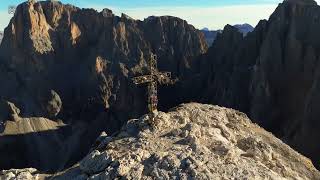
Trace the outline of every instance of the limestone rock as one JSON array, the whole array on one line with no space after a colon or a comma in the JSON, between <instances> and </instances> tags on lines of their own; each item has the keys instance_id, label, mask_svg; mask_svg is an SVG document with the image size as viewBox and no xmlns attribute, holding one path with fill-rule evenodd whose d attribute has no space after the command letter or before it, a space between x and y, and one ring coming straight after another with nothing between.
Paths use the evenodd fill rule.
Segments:
<instances>
[{"instance_id":1,"label":"limestone rock","mask_svg":"<svg viewBox=\"0 0 320 180\"><path fill-rule=\"evenodd\" d=\"M108 136L106 132L104 130L96 140L93 146L93 148L95 148L99 150L100 148L104 147L110 142L112 138Z\"/></svg>"},{"instance_id":2,"label":"limestone rock","mask_svg":"<svg viewBox=\"0 0 320 180\"><path fill-rule=\"evenodd\" d=\"M192 103L185 104L173 109L168 113L159 112L155 118L159 123L154 126L149 125L150 117L147 115L137 119L130 120L122 129L116 137L100 152L95 150L88 155L79 165L75 165L73 169L79 168L84 172L89 174L90 179L160 179L320 179L320 172L315 169L310 160L304 157L292 149L274 136L250 121L245 114L239 112L234 110L211 105L207 105ZM68 169L57 177L62 178L68 174Z\"/></svg>"},{"instance_id":3,"label":"limestone rock","mask_svg":"<svg viewBox=\"0 0 320 180\"><path fill-rule=\"evenodd\" d=\"M18 121L19 120L20 110L16 105L11 102L1 100L0 103L0 114L1 112L0 118L0 122L4 122L8 120L14 121Z\"/></svg>"},{"instance_id":4,"label":"limestone rock","mask_svg":"<svg viewBox=\"0 0 320 180\"><path fill-rule=\"evenodd\" d=\"M100 152L96 150L92 152L80 162L80 169L84 172L88 174L96 174L103 171L109 166L112 161L110 157L109 157L107 153L100 153Z\"/></svg>"},{"instance_id":5,"label":"limestone rock","mask_svg":"<svg viewBox=\"0 0 320 180\"><path fill-rule=\"evenodd\" d=\"M24 118L39 117L56 121L60 119L69 126L60 129L50 130L40 133L54 139L58 139L57 144L51 145L56 148L67 149L65 154L57 153L57 157L52 162L53 167L62 166L56 162L69 165L73 162L79 161L88 151L101 131L106 131L111 134L119 130L128 118L138 117L146 112L145 89L134 85L131 80L132 77L146 73L148 60L152 54L158 54L158 66L161 71L170 71L175 76L192 76L192 69L191 65L195 63L193 58L208 51L205 40L200 31L180 18L165 16L142 21L133 19L125 15L121 17L114 15L111 10L105 9L101 12L91 9L82 9L56 1L35 1L22 3L18 7L15 15L4 32L5 36L0 46L0 99L10 100L13 104L18 104ZM33 152L38 152L40 156L47 156L46 151L42 151L30 143L30 150L14 155L4 145L0 151L8 153L12 156L18 156L27 159L33 156ZM11 147L25 142L23 137L30 138L30 142L37 142L37 132L12 137ZM40 170L46 166L38 163L33 164L27 161L12 162L12 167L21 167L20 163L24 163L24 167L35 166ZM163 100L172 98L164 95L160 95ZM1 152L0 157L5 156L9 155ZM44 146L48 144L44 142L40 146Z\"/></svg>"},{"instance_id":6,"label":"limestone rock","mask_svg":"<svg viewBox=\"0 0 320 180\"><path fill-rule=\"evenodd\" d=\"M0 134L0 138L2 136L17 135L21 135L25 134L32 133L51 131L57 130L62 127L66 125L61 122L56 122L49 119L36 117L24 118L19 117L19 121L14 121L16 122L10 121L6 122L6 124L4 132Z\"/></svg>"},{"instance_id":7,"label":"limestone rock","mask_svg":"<svg viewBox=\"0 0 320 180\"><path fill-rule=\"evenodd\" d=\"M44 180L47 175L43 174L38 174L38 172L36 169L32 168L28 168L26 169L20 169L4 170L0 172L0 179L3 180Z\"/></svg>"},{"instance_id":8,"label":"limestone rock","mask_svg":"<svg viewBox=\"0 0 320 180\"><path fill-rule=\"evenodd\" d=\"M45 177L52 180L75 179L83 180L88 179L94 180L115 179L229 179L320 179L320 172L316 170L310 160L302 156L271 134L250 121L245 114L238 111L217 106L192 103L180 105L167 113L159 112L153 119L159 123L150 125L150 117L146 115L138 119L129 120L119 133L114 136L107 146L100 150L94 150L85 157L82 161L63 171L50 175L39 174L36 169L9 170L0 172L0 179L7 177L14 178L20 176L27 180Z\"/></svg>"},{"instance_id":9,"label":"limestone rock","mask_svg":"<svg viewBox=\"0 0 320 180\"><path fill-rule=\"evenodd\" d=\"M204 57L201 59L202 65L199 71L203 78L198 78L200 82L201 102L217 104L226 107L231 107L246 113L252 120L273 133L314 161L316 166L319 166L319 154L320 146L318 142L320 135L319 131L320 125L317 120L320 114L318 110L320 106L319 101L319 57L320 37L318 33L320 29L320 7L312 0L287 0L280 4L268 20L261 20L253 32L242 38L239 32L234 28L227 26ZM192 100L199 101L199 97Z\"/></svg>"},{"instance_id":10,"label":"limestone rock","mask_svg":"<svg viewBox=\"0 0 320 180\"><path fill-rule=\"evenodd\" d=\"M20 109L16 107L13 103L9 102L7 102L9 110L10 115L11 114L14 114L19 115L20 113Z\"/></svg>"},{"instance_id":11,"label":"limestone rock","mask_svg":"<svg viewBox=\"0 0 320 180\"><path fill-rule=\"evenodd\" d=\"M53 90L51 90L50 93L46 107L47 112L49 116L50 117L54 117L58 115L62 107L62 102L59 95Z\"/></svg>"}]
</instances>

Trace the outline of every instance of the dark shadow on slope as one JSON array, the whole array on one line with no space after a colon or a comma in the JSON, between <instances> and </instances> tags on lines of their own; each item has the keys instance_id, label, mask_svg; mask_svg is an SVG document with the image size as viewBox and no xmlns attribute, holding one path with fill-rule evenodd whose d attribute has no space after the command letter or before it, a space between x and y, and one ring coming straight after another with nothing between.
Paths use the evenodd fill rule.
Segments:
<instances>
[{"instance_id":1,"label":"dark shadow on slope","mask_svg":"<svg viewBox=\"0 0 320 180\"><path fill-rule=\"evenodd\" d=\"M101 115L101 117L90 123L85 123L83 122L71 125L61 127L55 130L49 130L40 132L36 132L18 135L4 135L0 136L0 169L25 168L33 167L43 172L50 173L57 172L70 167L83 158L89 151L92 145L103 130L115 128L112 126L107 127L110 121L106 121L103 117L106 115Z\"/></svg>"},{"instance_id":2,"label":"dark shadow on slope","mask_svg":"<svg viewBox=\"0 0 320 180\"><path fill-rule=\"evenodd\" d=\"M29 167L33 167L37 168L42 171L51 171L54 169L59 169L61 164L60 162L68 151L68 150L63 148L64 138L69 136L70 132L70 126L66 126L60 128L56 130L52 130L41 132L37 132L19 135L10 135L0 136L0 155L1 153L0 169L23 168Z\"/></svg>"}]
</instances>

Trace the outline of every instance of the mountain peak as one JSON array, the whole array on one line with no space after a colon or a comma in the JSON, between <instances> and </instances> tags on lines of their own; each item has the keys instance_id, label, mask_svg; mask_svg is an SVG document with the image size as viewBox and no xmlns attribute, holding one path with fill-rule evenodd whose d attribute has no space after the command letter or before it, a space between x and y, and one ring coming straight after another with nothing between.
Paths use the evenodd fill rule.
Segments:
<instances>
[{"instance_id":1,"label":"mountain peak","mask_svg":"<svg viewBox=\"0 0 320 180\"><path fill-rule=\"evenodd\" d=\"M206 28L200 29L203 31L210 31L209 28L205 27Z\"/></svg>"},{"instance_id":2,"label":"mountain peak","mask_svg":"<svg viewBox=\"0 0 320 180\"><path fill-rule=\"evenodd\" d=\"M317 2L313 0L286 0L283 2L292 3L304 5L317 5Z\"/></svg>"}]
</instances>

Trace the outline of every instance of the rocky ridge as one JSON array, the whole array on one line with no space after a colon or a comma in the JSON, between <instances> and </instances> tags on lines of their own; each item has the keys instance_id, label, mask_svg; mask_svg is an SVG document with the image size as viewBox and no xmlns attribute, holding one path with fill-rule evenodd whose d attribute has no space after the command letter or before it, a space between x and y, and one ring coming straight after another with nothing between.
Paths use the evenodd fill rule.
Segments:
<instances>
[{"instance_id":1,"label":"rocky ridge","mask_svg":"<svg viewBox=\"0 0 320 180\"><path fill-rule=\"evenodd\" d=\"M46 131L37 132L36 128L21 134L18 127L8 135L6 130L1 135L0 140L6 140L6 146L0 146L0 168L6 169L10 168L33 167L53 171L72 164L83 156L100 132L104 130L110 133L117 131L128 118L138 117L146 112L145 89L134 85L130 78L147 73L147 63L152 53L158 55L158 68L162 71L169 71L173 73L174 78L182 78L192 76L194 60L193 58L207 51L207 46L202 33L182 19L168 16L148 18L143 21L135 20L124 14L120 17L113 14L111 10L105 9L101 12L91 9L82 9L55 1L28 1L18 6L15 15L4 32L5 36L0 46L0 104L6 104L0 110L4 118L0 117L0 129L10 129L11 123L15 127L14 119L7 110L6 102L10 102L20 110L19 118L29 118L40 117L55 122L63 122L66 126L58 128L45 127ZM54 150L50 151L50 147L57 147L69 153L54 153ZM15 149L24 145L28 151L10 151L7 147ZM160 98L163 102L174 97L162 94L160 89ZM10 157L20 157L26 161L8 159ZM51 164L44 163L44 159L50 160ZM171 107L163 103L160 107ZM37 120L32 122L43 122ZM39 158L43 160L33 160Z\"/></svg>"},{"instance_id":2,"label":"rocky ridge","mask_svg":"<svg viewBox=\"0 0 320 180\"><path fill-rule=\"evenodd\" d=\"M200 86L203 90L202 102L218 104L225 107L231 107L246 113L253 120L313 160L318 167L320 158L318 153L320 149L318 141L320 136L319 131L320 125L318 120L319 114L319 68L319 59L320 37L317 33L320 29L320 8L314 0L287 0L280 4L268 20L261 20L254 30L245 37L235 28L231 26L226 26L206 55L202 59L203 64L200 71L202 75Z\"/></svg>"},{"instance_id":3,"label":"rocky ridge","mask_svg":"<svg viewBox=\"0 0 320 180\"><path fill-rule=\"evenodd\" d=\"M234 110L211 105L193 103L181 105L167 113L160 112L153 118L147 115L137 119L129 120L115 136L108 136L104 133L98 138L91 152L82 160L69 169L53 175L40 174L34 169L1 171L0 178L7 179L3 177L16 177L24 175L28 179L46 177L52 179L153 179L161 178L168 179L232 179L236 178L245 179L320 179L320 173L315 169L310 161L293 150L271 134L251 122L246 115Z\"/></svg>"}]
</instances>

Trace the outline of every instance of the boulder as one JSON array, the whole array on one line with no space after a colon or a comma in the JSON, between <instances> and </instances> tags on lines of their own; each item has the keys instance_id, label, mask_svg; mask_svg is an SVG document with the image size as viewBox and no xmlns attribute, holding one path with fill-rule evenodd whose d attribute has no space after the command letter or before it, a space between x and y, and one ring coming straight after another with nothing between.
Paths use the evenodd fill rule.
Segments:
<instances>
[{"instance_id":1,"label":"boulder","mask_svg":"<svg viewBox=\"0 0 320 180\"><path fill-rule=\"evenodd\" d=\"M95 150L86 156L80 163L80 168L84 173L91 174L96 174L103 171L109 166L112 161L108 154L106 152L100 153L99 151Z\"/></svg>"},{"instance_id":2,"label":"boulder","mask_svg":"<svg viewBox=\"0 0 320 180\"><path fill-rule=\"evenodd\" d=\"M20 110L21 109L17 108L15 104L11 102L7 101L0 100L0 122L4 122L8 120L14 121L18 121L19 120Z\"/></svg>"},{"instance_id":3,"label":"boulder","mask_svg":"<svg viewBox=\"0 0 320 180\"><path fill-rule=\"evenodd\" d=\"M62 102L59 95L53 90L51 90L49 96L48 95L48 100L46 105L46 109L49 117L54 117L58 115L62 107Z\"/></svg>"}]
</instances>

